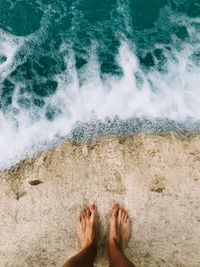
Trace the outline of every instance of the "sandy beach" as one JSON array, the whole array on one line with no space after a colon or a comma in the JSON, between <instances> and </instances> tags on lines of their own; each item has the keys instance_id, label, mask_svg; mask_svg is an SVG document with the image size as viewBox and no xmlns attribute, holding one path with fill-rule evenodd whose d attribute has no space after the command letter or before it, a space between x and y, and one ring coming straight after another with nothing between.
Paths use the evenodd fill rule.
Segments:
<instances>
[{"instance_id":1,"label":"sandy beach","mask_svg":"<svg viewBox=\"0 0 200 267\"><path fill-rule=\"evenodd\" d=\"M61 266L70 257L80 250L75 233L75 223L81 209L87 205L94 203L98 208L100 232L99 237L99 251L95 266L100 267L108 266L107 252L108 228L108 222L112 204L117 202L128 211L132 224L132 231L126 254L138 267L143 266L153 267L160 266L182 266L193 267L200 266L200 135L187 137L179 133L169 132L161 136L154 136L142 133L137 136L123 138L114 136L103 137L85 142L78 146L66 141L51 150L42 153L35 158L22 161L11 169L0 173L0 266L15 267L28 267Z\"/></svg>"}]
</instances>

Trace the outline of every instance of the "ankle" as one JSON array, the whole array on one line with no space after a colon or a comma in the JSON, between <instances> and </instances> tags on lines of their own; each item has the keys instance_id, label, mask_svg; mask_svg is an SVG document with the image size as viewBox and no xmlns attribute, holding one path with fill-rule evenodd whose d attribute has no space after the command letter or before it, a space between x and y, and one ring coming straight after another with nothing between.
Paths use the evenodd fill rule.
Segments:
<instances>
[{"instance_id":1,"label":"ankle","mask_svg":"<svg viewBox=\"0 0 200 267\"><path fill-rule=\"evenodd\" d=\"M84 249L90 247L95 248L97 245L97 238L94 234L93 236L89 238L85 238L84 243L83 241L81 245L82 249Z\"/></svg>"},{"instance_id":2,"label":"ankle","mask_svg":"<svg viewBox=\"0 0 200 267\"><path fill-rule=\"evenodd\" d=\"M118 244L117 240L114 238L113 238L109 240L108 253L110 253L110 251L117 250L122 251L120 244Z\"/></svg>"},{"instance_id":3,"label":"ankle","mask_svg":"<svg viewBox=\"0 0 200 267\"><path fill-rule=\"evenodd\" d=\"M96 257L97 251L97 244L94 240L93 242L91 242L85 246L82 250L83 251L88 250L86 251L90 251L91 255L94 255L92 256Z\"/></svg>"}]
</instances>

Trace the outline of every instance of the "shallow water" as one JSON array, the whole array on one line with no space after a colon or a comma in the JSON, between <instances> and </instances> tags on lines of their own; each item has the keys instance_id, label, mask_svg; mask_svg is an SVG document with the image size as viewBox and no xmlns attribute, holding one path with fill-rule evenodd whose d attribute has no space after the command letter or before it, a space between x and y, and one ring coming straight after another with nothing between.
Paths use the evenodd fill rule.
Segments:
<instances>
[{"instance_id":1,"label":"shallow water","mask_svg":"<svg viewBox=\"0 0 200 267\"><path fill-rule=\"evenodd\" d=\"M159 133L164 130L178 129L199 132L200 104L200 6L199 0L141 0L119 1L113 0L93 1L60 1L51 0L25 1L12 1L5 0L0 2L0 140L0 169L7 168L24 158L55 144L65 137L69 137L77 141L99 135L113 133L121 135L136 134L141 131L146 131L152 133Z\"/></svg>"}]
</instances>

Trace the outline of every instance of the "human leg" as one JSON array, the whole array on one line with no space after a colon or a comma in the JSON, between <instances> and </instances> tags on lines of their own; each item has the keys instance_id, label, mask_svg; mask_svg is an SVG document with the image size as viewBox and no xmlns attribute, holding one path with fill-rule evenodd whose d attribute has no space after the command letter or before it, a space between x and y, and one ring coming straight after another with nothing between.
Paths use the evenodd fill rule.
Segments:
<instances>
[{"instance_id":1,"label":"human leg","mask_svg":"<svg viewBox=\"0 0 200 267\"><path fill-rule=\"evenodd\" d=\"M81 249L81 251L73 257L68 260L63 266L64 267L92 267L96 256L97 250L97 237L98 233L97 224L97 219L96 208L93 204L92 206L87 208L83 210L78 218L77 223L76 229L77 235Z\"/></svg>"},{"instance_id":2,"label":"human leg","mask_svg":"<svg viewBox=\"0 0 200 267\"><path fill-rule=\"evenodd\" d=\"M110 267L132 267L136 266L123 254L123 252L127 245L130 234L131 227L130 226L130 220L127 213L124 209L118 208L120 207L116 204L115 203L112 210L112 214L110 220L110 230L109 243L108 254L110 262Z\"/></svg>"}]
</instances>

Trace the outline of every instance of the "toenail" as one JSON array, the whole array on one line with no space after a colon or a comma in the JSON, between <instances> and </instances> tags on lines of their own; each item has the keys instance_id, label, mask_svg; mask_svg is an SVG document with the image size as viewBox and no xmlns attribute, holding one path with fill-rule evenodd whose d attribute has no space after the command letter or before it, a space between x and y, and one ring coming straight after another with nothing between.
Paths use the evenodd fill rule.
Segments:
<instances>
[{"instance_id":1,"label":"toenail","mask_svg":"<svg viewBox=\"0 0 200 267\"><path fill-rule=\"evenodd\" d=\"M95 204L91 205L91 209L95 209L95 205L93 205Z\"/></svg>"},{"instance_id":2,"label":"toenail","mask_svg":"<svg viewBox=\"0 0 200 267\"><path fill-rule=\"evenodd\" d=\"M114 207L116 209L119 207L118 204L115 204Z\"/></svg>"}]
</instances>

